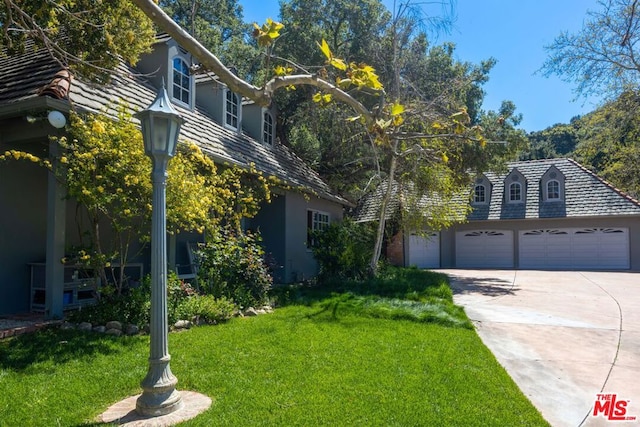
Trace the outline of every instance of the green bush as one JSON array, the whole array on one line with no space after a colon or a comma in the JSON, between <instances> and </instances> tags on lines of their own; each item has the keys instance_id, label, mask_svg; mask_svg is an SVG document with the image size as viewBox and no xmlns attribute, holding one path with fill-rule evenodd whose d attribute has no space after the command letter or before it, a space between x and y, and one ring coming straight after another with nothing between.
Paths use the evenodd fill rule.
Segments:
<instances>
[{"instance_id":1,"label":"green bush","mask_svg":"<svg viewBox=\"0 0 640 427\"><path fill-rule=\"evenodd\" d=\"M182 319L192 320L196 318L207 323L218 323L230 319L236 311L236 307L234 303L224 297L217 299L211 295L194 295L183 300L177 308L177 315Z\"/></svg>"},{"instance_id":2,"label":"green bush","mask_svg":"<svg viewBox=\"0 0 640 427\"><path fill-rule=\"evenodd\" d=\"M268 292L272 284L272 277L266 264L260 235L256 233L236 233L226 228L208 236L208 241L195 252L198 262L198 282L204 293L212 295L217 298L227 298L243 308L265 304L268 299Z\"/></svg>"},{"instance_id":3,"label":"green bush","mask_svg":"<svg viewBox=\"0 0 640 427\"><path fill-rule=\"evenodd\" d=\"M374 245L375 231L370 224L355 223L348 218L339 223L331 223L327 229L315 232L313 237L314 243L312 250L315 258L319 265L319 276L321 281L325 282L329 280L346 279L360 280L366 278L369 274L369 264L372 254Z\"/></svg>"},{"instance_id":4,"label":"green bush","mask_svg":"<svg viewBox=\"0 0 640 427\"><path fill-rule=\"evenodd\" d=\"M150 281L146 278L140 287L129 289L120 294L111 286L105 286L101 288L98 300L95 305L84 307L80 310L68 313L68 319L73 322L89 322L95 325L103 325L110 321L116 320L126 324L134 324L140 326L149 323L150 315Z\"/></svg>"},{"instance_id":5,"label":"green bush","mask_svg":"<svg viewBox=\"0 0 640 427\"><path fill-rule=\"evenodd\" d=\"M180 315L179 310L182 303L189 298L197 295L197 291L187 282L180 280L175 272L170 271L168 275L167 286L167 306L168 320L169 324L173 324L178 320L186 320L190 319Z\"/></svg>"},{"instance_id":6,"label":"green bush","mask_svg":"<svg viewBox=\"0 0 640 427\"><path fill-rule=\"evenodd\" d=\"M69 313L69 320L75 322L89 322L96 325L115 320L125 323L141 326L150 323L151 291L151 280L148 274L139 287L126 289L119 295L114 287L106 286L101 288L98 302L92 306L85 307L81 310ZM179 312L179 308L184 300L196 294L195 290L187 283L179 280L174 272L169 272L167 280L167 306L168 322L172 324L181 319Z\"/></svg>"}]
</instances>

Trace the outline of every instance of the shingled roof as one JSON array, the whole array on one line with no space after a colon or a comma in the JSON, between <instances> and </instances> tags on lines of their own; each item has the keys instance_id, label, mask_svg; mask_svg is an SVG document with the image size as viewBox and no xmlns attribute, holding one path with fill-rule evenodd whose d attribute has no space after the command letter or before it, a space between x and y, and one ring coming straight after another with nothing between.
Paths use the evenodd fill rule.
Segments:
<instances>
[{"instance_id":1,"label":"shingled roof","mask_svg":"<svg viewBox=\"0 0 640 427\"><path fill-rule=\"evenodd\" d=\"M467 216L468 221L511 219L570 218L607 216L640 215L640 202L631 197L596 175L572 159L561 158L541 160L512 162L507 165L508 173L498 174L489 171L483 175L492 183L490 203L473 205L473 209ZM541 178L552 166L558 169L564 176L564 196L561 201L545 202L541 196ZM381 185L378 189L362 199L355 212L355 220L360 222L373 221L378 219L382 197L387 183ZM524 176L527 187L525 203L505 203L505 178L515 168ZM393 197L387 209L387 219L391 218L400 209L400 198L397 191L398 187L397 182L393 188ZM460 202L469 196L460 194L456 201Z\"/></svg>"},{"instance_id":2,"label":"shingled roof","mask_svg":"<svg viewBox=\"0 0 640 427\"><path fill-rule=\"evenodd\" d=\"M362 198L355 210L353 217L356 222L367 222L376 221L379 219L381 206L384 195L387 190L387 183L386 181L377 186L377 188ZM385 220L391 220L396 215L398 214L400 207L400 197L398 192L399 186L395 180L391 188L392 194L385 213Z\"/></svg>"},{"instance_id":3,"label":"shingled roof","mask_svg":"<svg viewBox=\"0 0 640 427\"><path fill-rule=\"evenodd\" d=\"M394 180L391 191L391 196L385 214L385 219L390 220L398 217L401 207L407 210L402 214L405 219L408 212L417 213L428 221L430 217L442 215L458 222L465 221L466 205L461 195L455 194L449 198L444 198L439 194L434 193L423 195L418 198L415 190L411 184L400 184ZM378 187L361 199L354 211L353 217L355 222L369 222L378 220L382 201L387 189L387 181L381 183ZM409 215L414 217L417 215Z\"/></svg>"},{"instance_id":4,"label":"shingled roof","mask_svg":"<svg viewBox=\"0 0 640 427\"><path fill-rule=\"evenodd\" d=\"M174 107L185 120L180 133L181 140L195 143L218 163L247 167L251 164L255 165L256 169L268 176L274 176L293 188L319 197L346 205L351 205L348 201L332 192L329 187L316 172L287 147L278 143L271 145L262 144L245 134L239 134L229 130L217 123L199 105L192 111L175 104ZM0 52L0 113L6 116L8 111L26 111L19 104L35 105L34 101L39 98L41 89L51 82L61 66L44 50L31 47L24 53L9 56L6 52ZM123 103L136 112L146 108L153 102L158 89L151 86L135 69L122 64L108 84L102 85L74 79L68 97L70 108L79 111L102 113L115 116L117 106Z\"/></svg>"},{"instance_id":5,"label":"shingled roof","mask_svg":"<svg viewBox=\"0 0 640 427\"><path fill-rule=\"evenodd\" d=\"M540 160L512 162L508 164L508 172L516 168L525 178L527 187L525 204L509 204L504 201L504 181L507 174L497 174L490 172L483 174L492 182L491 199L488 205L476 206L467 219L472 220L523 219L551 218L568 217L566 218L629 215L640 215L640 203L602 179L572 159L561 158ZM562 201L546 202L542 200L540 181L542 177L553 165L564 175L565 183L564 197Z\"/></svg>"}]
</instances>

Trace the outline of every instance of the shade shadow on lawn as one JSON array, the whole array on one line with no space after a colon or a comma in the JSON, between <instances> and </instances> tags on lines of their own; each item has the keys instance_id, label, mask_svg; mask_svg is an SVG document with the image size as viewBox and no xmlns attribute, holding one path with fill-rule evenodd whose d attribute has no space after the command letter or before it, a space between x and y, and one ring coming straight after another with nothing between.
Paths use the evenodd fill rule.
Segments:
<instances>
[{"instance_id":1,"label":"shade shadow on lawn","mask_svg":"<svg viewBox=\"0 0 640 427\"><path fill-rule=\"evenodd\" d=\"M32 365L46 361L50 361L58 365L74 360L83 360L92 358L98 355L114 355L122 351L122 340L131 339L126 337L114 338L92 333L79 333L75 331L65 331L53 328L49 328L28 334L24 334L14 338L0 342L0 367L18 372L28 370Z\"/></svg>"},{"instance_id":2,"label":"shade shadow on lawn","mask_svg":"<svg viewBox=\"0 0 640 427\"><path fill-rule=\"evenodd\" d=\"M416 321L423 323L433 323L453 327L473 328L462 308L454 305L451 289L446 275L412 268L407 269L387 268L379 277L364 281L337 280L327 281L321 285L313 284L301 284L280 287L274 290L274 298L280 306L297 305L305 305L316 309L310 316L326 321L351 315L373 318Z\"/></svg>"}]
</instances>

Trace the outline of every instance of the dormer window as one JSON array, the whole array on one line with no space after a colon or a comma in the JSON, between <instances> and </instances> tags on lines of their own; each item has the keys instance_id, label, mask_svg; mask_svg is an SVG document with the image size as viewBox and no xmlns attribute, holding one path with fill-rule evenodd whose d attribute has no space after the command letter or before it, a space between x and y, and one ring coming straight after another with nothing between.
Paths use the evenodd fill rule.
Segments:
<instances>
[{"instance_id":1,"label":"dormer window","mask_svg":"<svg viewBox=\"0 0 640 427\"><path fill-rule=\"evenodd\" d=\"M527 181L524 175L515 167L507 176L504 181L504 199L506 203L524 203L527 197Z\"/></svg>"},{"instance_id":2,"label":"dormer window","mask_svg":"<svg viewBox=\"0 0 640 427\"><path fill-rule=\"evenodd\" d=\"M483 175L476 177L473 188L472 199L472 204L477 205L481 205L488 204L491 198L491 183L487 177Z\"/></svg>"},{"instance_id":3,"label":"dormer window","mask_svg":"<svg viewBox=\"0 0 640 427\"><path fill-rule=\"evenodd\" d=\"M481 204L486 203L486 189L484 185L480 184L479 184L474 187L474 203Z\"/></svg>"},{"instance_id":4,"label":"dormer window","mask_svg":"<svg viewBox=\"0 0 640 427\"><path fill-rule=\"evenodd\" d=\"M274 122L273 117L271 113L266 110L263 115L263 142L272 146L274 137Z\"/></svg>"},{"instance_id":5,"label":"dormer window","mask_svg":"<svg viewBox=\"0 0 640 427\"><path fill-rule=\"evenodd\" d=\"M552 165L541 178L540 185L542 200L550 202L559 202L563 200L565 188L565 178L563 173L554 166Z\"/></svg>"},{"instance_id":6,"label":"dormer window","mask_svg":"<svg viewBox=\"0 0 640 427\"><path fill-rule=\"evenodd\" d=\"M547 200L551 201L554 200L560 200L560 183L556 180L551 180L547 182Z\"/></svg>"},{"instance_id":7,"label":"dormer window","mask_svg":"<svg viewBox=\"0 0 640 427\"><path fill-rule=\"evenodd\" d=\"M240 118L240 99L238 95L229 90L226 91L225 110L225 125L230 128L237 130L239 126Z\"/></svg>"},{"instance_id":8,"label":"dormer window","mask_svg":"<svg viewBox=\"0 0 640 427\"><path fill-rule=\"evenodd\" d=\"M188 106L190 105L191 87L191 78L189 68L186 62L181 57L175 57L173 60L172 89L172 95L175 100L187 105Z\"/></svg>"},{"instance_id":9,"label":"dormer window","mask_svg":"<svg viewBox=\"0 0 640 427\"><path fill-rule=\"evenodd\" d=\"M513 182L509 184L509 189L508 198L509 202L520 202L523 200L522 195L522 185L518 182Z\"/></svg>"}]
</instances>

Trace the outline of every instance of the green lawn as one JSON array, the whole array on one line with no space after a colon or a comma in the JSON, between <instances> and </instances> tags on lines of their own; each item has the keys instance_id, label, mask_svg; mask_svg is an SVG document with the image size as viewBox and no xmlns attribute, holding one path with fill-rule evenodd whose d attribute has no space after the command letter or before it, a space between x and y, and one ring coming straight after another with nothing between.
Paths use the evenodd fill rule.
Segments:
<instances>
[{"instance_id":1,"label":"green lawn","mask_svg":"<svg viewBox=\"0 0 640 427\"><path fill-rule=\"evenodd\" d=\"M340 294L327 299L317 293L311 298L290 298L291 304L270 314L252 318L237 318L223 325L201 327L170 335L171 368L179 380L179 389L198 391L211 397L214 405L206 412L183 425L193 426L261 425L276 426L448 426L527 426L548 425L523 395L470 328L432 323L433 317L398 315L396 308L384 309L390 302L397 305L397 295L390 300L380 297L382 306L372 310L371 295ZM72 426L89 424L111 404L140 391L139 383L145 374L148 354L148 337L115 338L71 331L50 330L0 342L0 426ZM436 303L434 296L413 298L431 308Z\"/></svg>"}]
</instances>

